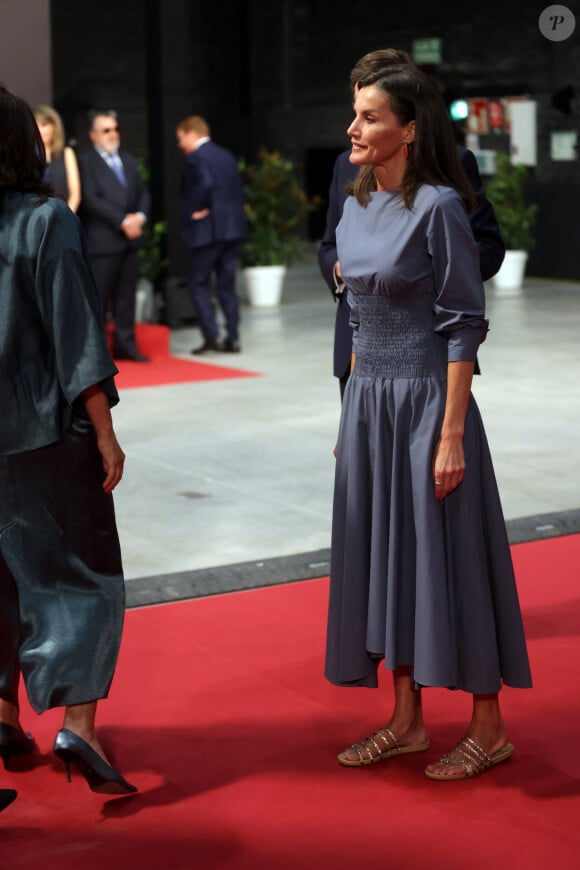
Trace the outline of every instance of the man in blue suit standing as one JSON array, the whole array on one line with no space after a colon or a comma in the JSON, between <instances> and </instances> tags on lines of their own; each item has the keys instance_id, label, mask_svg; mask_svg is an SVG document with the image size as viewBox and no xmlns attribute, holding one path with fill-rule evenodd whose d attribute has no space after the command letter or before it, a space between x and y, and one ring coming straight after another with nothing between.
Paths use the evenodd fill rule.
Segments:
<instances>
[{"instance_id":1,"label":"man in blue suit standing","mask_svg":"<svg viewBox=\"0 0 580 870\"><path fill-rule=\"evenodd\" d=\"M149 358L138 352L135 339L135 295L139 272L138 259L138 247L150 206L150 198L139 173L135 158L120 148L119 127L116 112L110 110L91 112L89 134L93 147L80 156L79 163L82 192L82 198L79 215L85 231L90 258L105 313L110 303L115 326L113 356L117 359L127 359L139 362L148 362Z\"/></svg>"},{"instance_id":2,"label":"man in blue suit standing","mask_svg":"<svg viewBox=\"0 0 580 870\"><path fill-rule=\"evenodd\" d=\"M208 123L200 116L190 116L179 122L176 129L177 145L187 157L180 195L180 222L182 235L190 250L189 273L189 288L203 337L203 344L193 350L192 354L204 354L210 351L239 352L239 302L235 285L236 270L239 264L241 244L247 232L243 200L243 185L235 155L211 141ZM217 282L216 293L225 318L227 339L221 343L209 285L211 273L215 271Z\"/></svg>"},{"instance_id":3,"label":"man in blue suit standing","mask_svg":"<svg viewBox=\"0 0 580 870\"><path fill-rule=\"evenodd\" d=\"M352 332L349 322L350 311L337 257L336 228L341 218L348 184L354 180L359 167L349 162L350 149L339 155L335 163L329 194L326 227L318 253L319 266L325 280L338 303L336 314L334 342L334 375L339 379L341 398L350 373L352 346ZM491 204L486 197L475 158L473 153L458 145L458 151L464 171L476 193L476 207L469 217L473 233L480 251L480 269L482 278L485 282L497 272L504 258L505 249ZM354 93L358 81L376 69L392 64L399 65L413 62L406 52L393 49L386 49L368 53L357 62L351 73L351 86ZM480 370L476 364L476 374Z\"/></svg>"}]
</instances>

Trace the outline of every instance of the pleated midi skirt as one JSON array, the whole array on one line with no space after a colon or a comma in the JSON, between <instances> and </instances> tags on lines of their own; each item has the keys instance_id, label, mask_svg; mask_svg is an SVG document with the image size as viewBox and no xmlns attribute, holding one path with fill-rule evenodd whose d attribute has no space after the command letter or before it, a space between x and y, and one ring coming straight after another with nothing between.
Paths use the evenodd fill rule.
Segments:
<instances>
[{"instance_id":1,"label":"pleated midi skirt","mask_svg":"<svg viewBox=\"0 0 580 870\"><path fill-rule=\"evenodd\" d=\"M441 503L435 500L432 472L433 453L439 436L445 403L446 380L438 377L371 377L358 374L356 367L346 387L338 439L331 552L331 576L325 674L336 685L375 687L379 662L389 669L410 665L416 685L447 687L480 694L497 692L503 683L520 688L532 685L519 604L506 530L487 440L475 400L471 397L465 426L464 443L466 470L462 484Z\"/></svg>"}]
</instances>

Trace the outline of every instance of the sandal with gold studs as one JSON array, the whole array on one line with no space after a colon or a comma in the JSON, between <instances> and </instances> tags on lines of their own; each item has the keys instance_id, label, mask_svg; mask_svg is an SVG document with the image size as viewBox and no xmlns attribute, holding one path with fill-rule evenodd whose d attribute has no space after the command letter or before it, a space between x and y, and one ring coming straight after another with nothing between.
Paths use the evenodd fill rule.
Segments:
<instances>
[{"instance_id":1,"label":"sandal with gold studs","mask_svg":"<svg viewBox=\"0 0 580 870\"><path fill-rule=\"evenodd\" d=\"M401 746L393 733L387 726L375 732L360 743L353 744L349 749L354 749L357 754L357 759L350 758L346 755L347 749L338 755L339 764L349 767L360 767L370 765L397 755L411 754L426 751L429 747L429 741L420 744Z\"/></svg>"},{"instance_id":2,"label":"sandal with gold studs","mask_svg":"<svg viewBox=\"0 0 580 870\"><path fill-rule=\"evenodd\" d=\"M515 750L511 742L490 755L475 741L465 735L460 739L455 748L441 758L439 764L449 765L461 768L463 772L454 774L436 773L425 770L426 777L440 781L454 781L467 779L479 775L492 767L509 759Z\"/></svg>"}]
</instances>

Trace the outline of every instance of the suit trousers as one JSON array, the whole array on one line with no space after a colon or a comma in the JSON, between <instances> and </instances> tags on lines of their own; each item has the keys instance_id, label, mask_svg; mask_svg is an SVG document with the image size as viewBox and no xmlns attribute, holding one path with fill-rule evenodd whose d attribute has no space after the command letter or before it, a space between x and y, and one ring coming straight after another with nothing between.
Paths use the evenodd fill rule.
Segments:
<instances>
[{"instance_id":1,"label":"suit trousers","mask_svg":"<svg viewBox=\"0 0 580 870\"><path fill-rule=\"evenodd\" d=\"M105 316L110 306L115 328L114 354L123 355L136 353L135 332L135 304L136 288L139 272L137 249L128 247L124 251L108 254L91 254L91 261Z\"/></svg>"},{"instance_id":2,"label":"suit trousers","mask_svg":"<svg viewBox=\"0 0 580 870\"><path fill-rule=\"evenodd\" d=\"M239 338L239 301L235 287L236 270L239 264L241 243L237 241L222 241L196 248L190 248L189 269L189 287L192 301L196 311L198 322L205 340L216 340L219 332L209 286L211 274L215 272L217 281L216 286L216 293L225 318L228 342L237 342Z\"/></svg>"}]
</instances>

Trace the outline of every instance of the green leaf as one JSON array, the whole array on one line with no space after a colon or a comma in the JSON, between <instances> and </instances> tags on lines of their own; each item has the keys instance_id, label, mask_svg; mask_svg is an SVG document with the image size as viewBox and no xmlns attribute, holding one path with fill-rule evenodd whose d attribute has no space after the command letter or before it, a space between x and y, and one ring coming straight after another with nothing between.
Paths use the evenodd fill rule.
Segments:
<instances>
[{"instance_id":1,"label":"green leaf","mask_svg":"<svg viewBox=\"0 0 580 870\"><path fill-rule=\"evenodd\" d=\"M276 151L270 152L261 147L255 164L248 164L243 160L238 163L244 179L245 211L248 224L248 237L242 248L242 262L244 266L289 264L305 256L305 243L295 231L309 212L321 206L319 198L309 199L296 176L293 163Z\"/></svg>"},{"instance_id":2,"label":"green leaf","mask_svg":"<svg viewBox=\"0 0 580 870\"><path fill-rule=\"evenodd\" d=\"M526 167L522 165L513 165L508 155L501 153L496 153L495 158L496 171L486 190L488 198L493 206L503 240L507 249L530 251L535 244L533 232L537 216L538 206L534 204L526 204L524 197L525 184L528 174Z\"/></svg>"}]
</instances>

